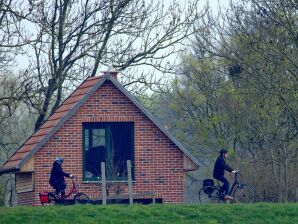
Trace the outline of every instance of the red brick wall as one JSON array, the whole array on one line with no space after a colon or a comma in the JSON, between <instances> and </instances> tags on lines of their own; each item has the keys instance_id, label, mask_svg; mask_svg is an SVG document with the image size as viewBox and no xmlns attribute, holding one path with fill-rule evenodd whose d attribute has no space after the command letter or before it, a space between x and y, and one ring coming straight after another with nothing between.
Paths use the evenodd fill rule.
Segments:
<instances>
[{"instance_id":1,"label":"red brick wall","mask_svg":"<svg viewBox=\"0 0 298 224\"><path fill-rule=\"evenodd\" d=\"M183 153L173 144L169 138L165 135L123 94L110 82L106 82L85 103L50 139L35 155L35 191L38 192L52 190L48 182L53 161L57 156L61 156L65 158L63 165L64 171L71 173L77 176L79 181L79 187L81 191L93 197L100 194L101 184L87 183L82 183L82 122L134 122L134 135L135 155L134 162L135 182L133 185L133 192L155 191L163 197L163 202L168 203L181 203L184 201L185 179L183 168ZM37 206L39 203L37 198L33 201ZM68 185L71 185L71 181L67 180ZM38 194L34 196L38 197Z\"/></svg>"}]
</instances>

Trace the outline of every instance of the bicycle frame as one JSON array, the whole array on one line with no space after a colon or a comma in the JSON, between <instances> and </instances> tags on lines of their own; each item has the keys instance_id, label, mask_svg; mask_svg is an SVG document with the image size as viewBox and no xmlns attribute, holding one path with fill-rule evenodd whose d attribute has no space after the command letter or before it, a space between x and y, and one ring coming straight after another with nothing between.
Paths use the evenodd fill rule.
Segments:
<instances>
[{"instance_id":1,"label":"bicycle frame","mask_svg":"<svg viewBox=\"0 0 298 224\"><path fill-rule=\"evenodd\" d=\"M73 193L77 193L78 191L76 187L75 183L73 179L71 179L72 181L72 187L68 193L69 194L65 195L65 198L69 198Z\"/></svg>"},{"instance_id":2,"label":"bicycle frame","mask_svg":"<svg viewBox=\"0 0 298 224\"><path fill-rule=\"evenodd\" d=\"M75 184L75 183L74 178L70 179L72 180L72 187L68 193L66 194L64 199L69 198L72 194L77 193L78 193L78 190ZM61 196L56 194L57 193L53 192L54 195L53 200L61 200ZM78 179L76 178L75 178L76 181Z\"/></svg>"},{"instance_id":3,"label":"bicycle frame","mask_svg":"<svg viewBox=\"0 0 298 224\"><path fill-rule=\"evenodd\" d=\"M230 196L233 192L236 186L241 186L241 183L238 178L239 172L235 173L234 181L231 188L230 189L229 195L230 193Z\"/></svg>"}]
</instances>

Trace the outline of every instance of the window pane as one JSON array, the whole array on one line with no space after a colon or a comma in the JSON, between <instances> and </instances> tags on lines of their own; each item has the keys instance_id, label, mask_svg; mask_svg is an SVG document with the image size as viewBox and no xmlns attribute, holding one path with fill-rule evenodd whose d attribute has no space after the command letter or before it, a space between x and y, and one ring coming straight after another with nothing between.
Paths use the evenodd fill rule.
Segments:
<instances>
[{"instance_id":1,"label":"window pane","mask_svg":"<svg viewBox=\"0 0 298 224\"><path fill-rule=\"evenodd\" d=\"M85 178L90 179L97 179L100 177L101 171L100 166L101 162L105 162L105 153L106 149L105 142L105 129L93 128L95 129L90 129L90 131L85 130L85 150L87 147L87 151L85 151L85 175L84 173Z\"/></svg>"},{"instance_id":2,"label":"window pane","mask_svg":"<svg viewBox=\"0 0 298 224\"><path fill-rule=\"evenodd\" d=\"M108 152L108 159L106 167L107 167L107 180L127 180L127 160L132 160L133 151L132 136L132 127L133 127L132 123L110 123L110 134L109 132L110 139L110 146Z\"/></svg>"},{"instance_id":3,"label":"window pane","mask_svg":"<svg viewBox=\"0 0 298 224\"><path fill-rule=\"evenodd\" d=\"M105 146L105 129L93 129L92 131L92 135L93 147Z\"/></svg>"}]
</instances>

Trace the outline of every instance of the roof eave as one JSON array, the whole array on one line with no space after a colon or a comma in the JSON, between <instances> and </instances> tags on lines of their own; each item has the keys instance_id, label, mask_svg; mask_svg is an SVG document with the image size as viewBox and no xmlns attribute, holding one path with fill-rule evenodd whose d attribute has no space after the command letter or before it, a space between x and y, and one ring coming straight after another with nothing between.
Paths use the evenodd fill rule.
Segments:
<instances>
[{"instance_id":1,"label":"roof eave","mask_svg":"<svg viewBox=\"0 0 298 224\"><path fill-rule=\"evenodd\" d=\"M67 115L63 117L55 127L35 146L20 162L18 166L20 167L24 165L39 149L43 146L58 129L67 121L69 117L73 115L88 98L106 81L106 77L102 77L98 83L94 86L91 89L68 113Z\"/></svg>"},{"instance_id":2,"label":"roof eave","mask_svg":"<svg viewBox=\"0 0 298 224\"><path fill-rule=\"evenodd\" d=\"M15 173L19 171L21 169L18 167L14 167L10 168L4 168L6 169L1 168L0 171L0 176L4 174L13 173Z\"/></svg>"}]
</instances>

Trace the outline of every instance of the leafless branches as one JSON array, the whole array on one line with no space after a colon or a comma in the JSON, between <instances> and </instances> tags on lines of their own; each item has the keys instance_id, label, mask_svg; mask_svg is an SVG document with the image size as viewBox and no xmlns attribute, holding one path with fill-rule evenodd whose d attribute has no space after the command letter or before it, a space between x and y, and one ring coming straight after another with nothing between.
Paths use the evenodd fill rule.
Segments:
<instances>
[{"instance_id":1,"label":"leafless branches","mask_svg":"<svg viewBox=\"0 0 298 224\"><path fill-rule=\"evenodd\" d=\"M22 17L29 24L31 33L30 52L29 68L30 76L34 80L38 94L36 98L41 103L37 109L40 115L36 123L37 129L48 115L54 112L61 102L65 86L74 81L78 83L87 76L95 76L102 66L112 65L128 77L125 81L125 86L135 82L151 85L158 85L160 80L155 74L151 76L139 75L129 73L131 67L145 65L161 72L160 74L167 72L172 72L172 67L164 61L170 56L177 53L182 49L178 46L187 37L198 30L190 30L190 26L203 15L198 10L198 0L183 5L175 1L169 6L164 5L162 1L142 1L126 0L116 1L74 0L52 1L29 2L27 10L29 14Z\"/></svg>"}]
</instances>

